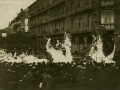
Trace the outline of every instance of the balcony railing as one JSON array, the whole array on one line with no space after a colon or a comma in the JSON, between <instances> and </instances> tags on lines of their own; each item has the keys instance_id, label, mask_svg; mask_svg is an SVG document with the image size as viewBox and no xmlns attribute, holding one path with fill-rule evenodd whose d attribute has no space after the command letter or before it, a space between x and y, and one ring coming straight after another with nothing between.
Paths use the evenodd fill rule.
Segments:
<instances>
[{"instance_id":1,"label":"balcony railing","mask_svg":"<svg viewBox=\"0 0 120 90\"><path fill-rule=\"evenodd\" d=\"M49 8L53 8L53 7L58 5L64 2L65 1L67 0L56 0L56 2L52 4L51 5Z\"/></svg>"},{"instance_id":2,"label":"balcony railing","mask_svg":"<svg viewBox=\"0 0 120 90\"><path fill-rule=\"evenodd\" d=\"M46 7L40 10L39 9L37 14L39 14L48 10L49 9L54 7L60 4L65 1L67 0L56 0L56 2L52 4L51 3L49 7Z\"/></svg>"},{"instance_id":3,"label":"balcony railing","mask_svg":"<svg viewBox=\"0 0 120 90\"><path fill-rule=\"evenodd\" d=\"M36 24L30 24L29 27L31 28L36 26Z\"/></svg>"},{"instance_id":4,"label":"balcony railing","mask_svg":"<svg viewBox=\"0 0 120 90\"><path fill-rule=\"evenodd\" d=\"M71 32L70 33L74 34L78 33L82 33L91 32L93 30L91 28L87 27L84 27L80 28L71 28L67 29Z\"/></svg>"},{"instance_id":5,"label":"balcony railing","mask_svg":"<svg viewBox=\"0 0 120 90\"><path fill-rule=\"evenodd\" d=\"M33 37L46 36L55 35L59 35L64 34L65 30L61 29L57 30L59 29L55 30L54 28L54 30L46 31L44 31L38 34L33 34L29 36ZM78 28L70 28L66 30L68 31L72 34L83 33L91 32L92 30L88 28L87 29L81 28L82 29Z\"/></svg>"},{"instance_id":6,"label":"balcony railing","mask_svg":"<svg viewBox=\"0 0 120 90\"><path fill-rule=\"evenodd\" d=\"M76 13L81 12L92 9L92 6L88 6L84 7L78 7L73 10L69 10L69 15L75 14Z\"/></svg>"},{"instance_id":7,"label":"balcony railing","mask_svg":"<svg viewBox=\"0 0 120 90\"><path fill-rule=\"evenodd\" d=\"M107 30L114 30L115 29L115 25L113 24L100 24L103 25L106 29Z\"/></svg>"},{"instance_id":8,"label":"balcony railing","mask_svg":"<svg viewBox=\"0 0 120 90\"><path fill-rule=\"evenodd\" d=\"M36 24L38 25L47 23L54 20L60 19L66 17L66 15L64 14L60 14L53 17L48 18L50 19L46 19L42 21L38 21Z\"/></svg>"},{"instance_id":9,"label":"balcony railing","mask_svg":"<svg viewBox=\"0 0 120 90\"><path fill-rule=\"evenodd\" d=\"M110 6L114 5L114 0L106 0L105 2L105 0L101 2L101 6Z\"/></svg>"}]
</instances>

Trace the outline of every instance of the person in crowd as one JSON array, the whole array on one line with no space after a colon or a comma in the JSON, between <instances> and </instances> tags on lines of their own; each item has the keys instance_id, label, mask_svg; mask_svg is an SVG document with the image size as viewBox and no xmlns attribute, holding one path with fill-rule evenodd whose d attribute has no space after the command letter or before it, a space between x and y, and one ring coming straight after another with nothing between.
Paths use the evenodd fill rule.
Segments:
<instances>
[{"instance_id":1,"label":"person in crowd","mask_svg":"<svg viewBox=\"0 0 120 90\"><path fill-rule=\"evenodd\" d=\"M50 75L48 70L47 69L44 73L42 83L42 90L52 90L52 76Z\"/></svg>"}]
</instances>

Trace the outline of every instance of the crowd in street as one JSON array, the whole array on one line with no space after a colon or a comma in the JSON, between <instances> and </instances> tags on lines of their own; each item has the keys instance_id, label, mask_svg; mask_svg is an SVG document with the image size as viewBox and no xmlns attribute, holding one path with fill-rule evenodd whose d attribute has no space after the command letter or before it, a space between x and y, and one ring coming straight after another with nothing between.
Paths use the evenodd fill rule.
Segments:
<instances>
[{"instance_id":1,"label":"crowd in street","mask_svg":"<svg viewBox=\"0 0 120 90\"><path fill-rule=\"evenodd\" d=\"M43 82L43 78L46 74L46 73L52 78L49 89L54 90L59 90L59 88L72 87L83 87L88 88L92 90L96 90L94 88L116 87L120 85L120 68L113 64L98 63L94 61L87 60L88 58L85 59L88 61L83 61L68 63L54 63L50 62L46 64L47 63L39 63L35 64L35 63L30 64L20 63L16 63L0 62L0 86L2 90L43 90L48 90L43 88L48 86ZM40 83L43 83L42 88L40 88Z\"/></svg>"},{"instance_id":2,"label":"crowd in street","mask_svg":"<svg viewBox=\"0 0 120 90\"><path fill-rule=\"evenodd\" d=\"M109 90L110 90L113 88L120 88L120 67L116 66L116 64L115 63L111 63L107 64L103 62L99 63L96 63L98 62L92 60L91 58L86 55L85 54L84 49L82 52L82 49L80 53L80 51L74 51L76 52L72 53L73 57L82 56L77 60L73 60L73 62L69 63L60 62L56 63L52 62L45 63L45 62L40 63L39 61L36 65L36 63L26 63L26 64L22 62L20 63L0 62L0 89L5 90L77 90L79 89L84 90L108 90L104 88L109 88ZM9 50L5 51L8 53L11 51L12 54L13 52L13 56L16 51L19 56L22 52L36 56L37 56L40 58L52 57L48 54L35 51L38 49L31 50L33 49L23 50L25 49L18 50L17 51L15 47L13 50ZM78 87L78 89L73 89L73 88ZM67 89L64 88L69 88ZM48 83L49 81L49 85Z\"/></svg>"}]
</instances>

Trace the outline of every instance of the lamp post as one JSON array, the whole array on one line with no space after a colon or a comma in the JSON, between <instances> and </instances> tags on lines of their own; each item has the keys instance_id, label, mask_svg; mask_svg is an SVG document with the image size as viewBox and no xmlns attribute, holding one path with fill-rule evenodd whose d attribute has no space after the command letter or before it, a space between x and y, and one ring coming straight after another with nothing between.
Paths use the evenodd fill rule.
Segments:
<instances>
[{"instance_id":1,"label":"lamp post","mask_svg":"<svg viewBox=\"0 0 120 90\"><path fill-rule=\"evenodd\" d=\"M2 38L4 38L4 45L3 43L4 47L4 49L6 45L5 44L5 38L7 37L7 33L5 32L2 33Z\"/></svg>"}]
</instances>

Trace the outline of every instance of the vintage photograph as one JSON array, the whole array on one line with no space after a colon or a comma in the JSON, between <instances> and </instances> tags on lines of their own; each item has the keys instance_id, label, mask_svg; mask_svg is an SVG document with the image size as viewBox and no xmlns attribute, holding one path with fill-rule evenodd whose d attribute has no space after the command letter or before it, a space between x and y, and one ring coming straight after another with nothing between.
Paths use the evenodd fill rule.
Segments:
<instances>
[{"instance_id":1,"label":"vintage photograph","mask_svg":"<svg viewBox=\"0 0 120 90\"><path fill-rule=\"evenodd\" d=\"M0 0L0 90L120 90L120 0Z\"/></svg>"}]
</instances>

